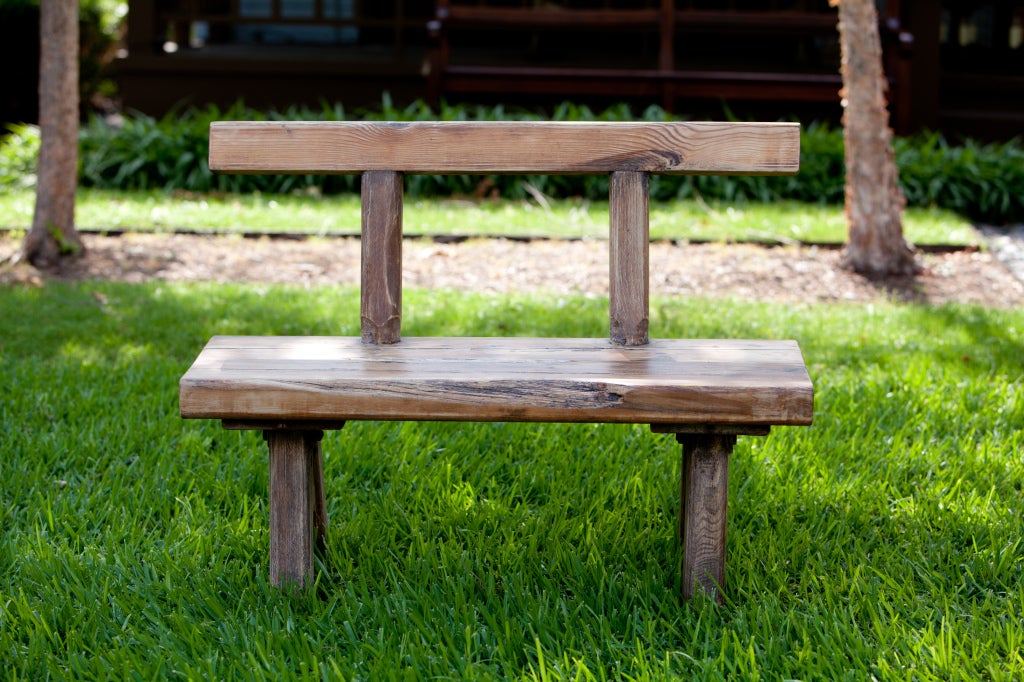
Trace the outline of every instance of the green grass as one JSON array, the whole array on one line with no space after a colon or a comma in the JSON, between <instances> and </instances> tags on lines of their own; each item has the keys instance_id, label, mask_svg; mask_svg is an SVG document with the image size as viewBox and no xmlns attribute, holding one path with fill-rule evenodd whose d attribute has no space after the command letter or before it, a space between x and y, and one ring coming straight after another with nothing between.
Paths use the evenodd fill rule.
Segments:
<instances>
[{"instance_id":1,"label":"green grass","mask_svg":"<svg viewBox=\"0 0 1024 682\"><path fill-rule=\"evenodd\" d=\"M176 412L177 380L211 333L358 333L358 294L350 289L267 286L88 283L0 289L0 481L0 665L8 679L625 679L1006 680L1024 677L1024 313L955 306L790 306L684 299L653 301L652 335L798 338L804 350L818 394L813 428L776 428L768 438L741 438L730 471L728 603L679 603L675 522L679 469L678 445L639 426L354 423L325 437L325 476L332 529L314 594L290 598L267 585L266 451L257 434L222 431L214 421L181 421ZM406 293L406 334L605 335L605 301L573 298L493 298L460 292Z\"/></svg>"},{"instance_id":2,"label":"green grass","mask_svg":"<svg viewBox=\"0 0 1024 682\"><path fill-rule=\"evenodd\" d=\"M79 190L77 221L80 229L94 231L115 229L168 231L175 229L323 234L332 233L358 233L360 218L359 197L345 195L326 197L279 195L170 195L158 192L125 192L105 190ZM847 239L842 207L794 202L746 203L728 206L683 200L669 203L651 203L651 235L654 239L842 243ZM608 203L579 200L545 200L544 204L536 202L420 199L406 201L404 228L409 235L546 236L569 238L606 238L608 228ZM981 243L970 222L954 213L939 209L908 208L905 217L905 235L915 244L974 245ZM29 191L0 192L0 228L25 229L30 225L35 196Z\"/></svg>"}]
</instances>

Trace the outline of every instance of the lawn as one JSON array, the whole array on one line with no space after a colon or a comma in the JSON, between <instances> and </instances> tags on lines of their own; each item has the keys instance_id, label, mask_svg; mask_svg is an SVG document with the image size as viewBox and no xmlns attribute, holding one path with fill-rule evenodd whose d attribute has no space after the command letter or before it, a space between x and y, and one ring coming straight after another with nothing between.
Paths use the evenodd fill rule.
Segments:
<instances>
[{"instance_id":1,"label":"lawn","mask_svg":"<svg viewBox=\"0 0 1024 682\"><path fill-rule=\"evenodd\" d=\"M652 301L653 336L796 338L802 345L816 388L816 422L811 428L776 428L768 438L740 438L730 471L728 601L679 603L675 527L680 454L674 440L638 426L354 423L325 437L325 473L331 532L314 593L291 597L267 585L267 458L258 434L222 431L217 423L177 418L177 380L210 334L358 334L358 293L352 289L272 286L83 283L0 288L0 425L3 437L0 560L0 663L8 679L678 679L1010 680L1024 677L1024 313L959 306L934 308L896 304L809 306L675 298ZM405 334L604 336L607 323L606 301L564 297L495 298L468 293L407 291Z\"/></svg>"},{"instance_id":2,"label":"lawn","mask_svg":"<svg viewBox=\"0 0 1024 682\"><path fill-rule=\"evenodd\" d=\"M281 232L315 234L358 234L360 219L360 201L357 196L233 195L195 195L186 193L124 192L105 190L79 190L76 219L80 229L91 231L118 229L141 231L167 231L177 229L232 232ZM769 204L755 203L720 205L693 200L651 203L650 229L652 238L688 240L843 243L847 236L842 207L786 201ZM403 230L411 235L508 236L528 237L541 235L568 238L607 238L609 220L607 202L548 199L539 194L539 199L526 202L461 199L406 200ZM981 243L969 221L948 210L911 208L905 212L905 235L913 243L921 245L977 245ZM0 229L25 229L31 224L34 196L30 191L0 192Z\"/></svg>"}]
</instances>

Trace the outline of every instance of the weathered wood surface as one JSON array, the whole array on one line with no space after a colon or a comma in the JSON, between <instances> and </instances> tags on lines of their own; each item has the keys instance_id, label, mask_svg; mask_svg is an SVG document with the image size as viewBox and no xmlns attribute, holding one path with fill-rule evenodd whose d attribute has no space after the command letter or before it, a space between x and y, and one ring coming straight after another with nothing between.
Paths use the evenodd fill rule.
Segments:
<instances>
[{"instance_id":1,"label":"weathered wood surface","mask_svg":"<svg viewBox=\"0 0 1024 682\"><path fill-rule=\"evenodd\" d=\"M629 423L810 424L814 393L798 345L792 341L690 340L654 340L646 346L623 347L602 339L460 338L408 338L396 345L371 346L351 337L213 337L180 382L181 416L193 418L296 420L351 419Z\"/></svg>"},{"instance_id":2,"label":"weathered wood surface","mask_svg":"<svg viewBox=\"0 0 1024 682\"><path fill-rule=\"evenodd\" d=\"M768 436L771 430L771 425L737 424L650 424L651 433L659 434L688 435L700 435L704 436L715 435L729 435Z\"/></svg>"},{"instance_id":3,"label":"weathered wood surface","mask_svg":"<svg viewBox=\"0 0 1024 682\"><path fill-rule=\"evenodd\" d=\"M365 343L390 344L400 341L402 306L402 250L403 182L401 174L393 171L366 171L362 177L361 297L361 336Z\"/></svg>"},{"instance_id":4,"label":"weathered wood surface","mask_svg":"<svg viewBox=\"0 0 1024 682\"><path fill-rule=\"evenodd\" d=\"M309 585L313 578L313 544L325 536L327 524L318 429L339 427L347 420L427 420L649 423L654 431L675 433L684 450L679 531L683 544L683 594L687 599L700 589L720 599L725 579L725 537L728 461L737 433L766 434L771 425L811 424L814 391L798 346L794 341L701 340L649 340L648 182L650 173L784 174L798 171L800 126L793 124L725 123L335 123L237 122L212 124L210 165L213 170L258 173L363 173L361 337L213 337L180 382L180 407L183 418L221 418L226 428L262 428L270 446L271 580L276 585ZM402 173L610 173L610 339L454 338L401 338Z\"/></svg>"},{"instance_id":5,"label":"weathered wood surface","mask_svg":"<svg viewBox=\"0 0 1024 682\"><path fill-rule=\"evenodd\" d=\"M649 310L649 203L648 199L649 177L647 173L618 171L610 175L610 240L609 244L610 262L610 338L616 344L634 346L648 344Z\"/></svg>"},{"instance_id":6,"label":"weathered wood surface","mask_svg":"<svg viewBox=\"0 0 1024 682\"><path fill-rule=\"evenodd\" d=\"M305 449L311 471L311 493L313 504L312 522L314 535L313 540L315 548L321 551L326 548L328 528L328 518L326 504L326 492L324 484L322 448L321 444L323 432L319 430L305 431Z\"/></svg>"},{"instance_id":7,"label":"weathered wood surface","mask_svg":"<svg viewBox=\"0 0 1024 682\"><path fill-rule=\"evenodd\" d=\"M701 590L721 603L725 586L728 462L737 437L733 435L680 435L676 437L683 447L680 497L679 538L683 545L681 574L683 599L689 600Z\"/></svg>"},{"instance_id":8,"label":"weathered wood surface","mask_svg":"<svg viewBox=\"0 0 1024 682\"><path fill-rule=\"evenodd\" d=\"M313 577L313 550L316 534L326 532L326 518L325 505L320 497L323 493L322 481L317 481L320 463L319 432L281 431L268 431L263 434L269 446L270 466L269 488L270 580L275 586L307 587Z\"/></svg>"},{"instance_id":9,"label":"weathered wood surface","mask_svg":"<svg viewBox=\"0 0 1024 682\"><path fill-rule=\"evenodd\" d=\"M359 173L373 169L415 173L595 173L625 170L672 174L792 174L799 170L799 123L691 122L646 123L554 122L214 122L210 131L210 168L217 171L247 173Z\"/></svg>"},{"instance_id":10,"label":"weathered wood surface","mask_svg":"<svg viewBox=\"0 0 1024 682\"><path fill-rule=\"evenodd\" d=\"M262 420L240 419L224 419L221 427L227 430L294 431L317 431L340 430L346 425L344 420ZM676 431L664 431L661 433L667 433Z\"/></svg>"}]
</instances>

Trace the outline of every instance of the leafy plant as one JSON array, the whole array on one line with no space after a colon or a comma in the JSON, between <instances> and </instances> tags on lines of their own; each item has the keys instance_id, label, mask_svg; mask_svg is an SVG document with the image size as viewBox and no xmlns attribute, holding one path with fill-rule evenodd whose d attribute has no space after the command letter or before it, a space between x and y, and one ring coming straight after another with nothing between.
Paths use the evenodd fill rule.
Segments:
<instances>
[{"instance_id":1,"label":"leafy plant","mask_svg":"<svg viewBox=\"0 0 1024 682\"><path fill-rule=\"evenodd\" d=\"M905 192L909 203L916 205L936 205L955 210L976 219L997 222L1001 219L1018 221L1024 219L1024 146L1017 140L1001 143L981 144L968 139L962 145L952 146L940 134L930 133L907 139L898 139L896 143L897 159Z\"/></svg>"},{"instance_id":2,"label":"leafy plant","mask_svg":"<svg viewBox=\"0 0 1024 682\"><path fill-rule=\"evenodd\" d=\"M179 189L194 191L337 194L357 190L357 176L289 175L276 176L212 174L207 165L209 124L217 120L394 120L398 121L539 120L542 116L524 109L443 104L435 111L420 101L400 108L385 96L378 110L349 111L339 104L323 103L319 108L295 107L265 113L238 104L223 110L215 106L171 112L159 119L139 114L129 115L115 128L96 116L82 129L82 185L113 189ZM955 146L937 132L896 139L895 151L904 190L910 206L945 208L990 224L1024 220L1024 146L1019 139L999 144L982 144L969 140ZM685 198L733 202L790 200L834 204L843 203L844 162L842 130L821 123L804 125L801 135L801 172L794 176L654 176L651 183L651 197L663 201ZM606 199L609 181L603 176L529 176L417 175L406 178L407 196L498 196L520 200L540 195L548 197ZM636 115L624 104L596 112L584 106L564 102L553 111L550 120L667 121L674 118L654 105Z\"/></svg>"},{"instance_id":3,"label":"leafy plant","mask_svg":"<svg viewBox=\"0 0 1024 682\"><path fill-rule=\"evenodd\" d=\"M14 124L8 126L9 134L0 141L0 193L34 187L36 182L36 168L40 145L40 132L37 126L26 124Z\"/></svg>"}]
</instances>

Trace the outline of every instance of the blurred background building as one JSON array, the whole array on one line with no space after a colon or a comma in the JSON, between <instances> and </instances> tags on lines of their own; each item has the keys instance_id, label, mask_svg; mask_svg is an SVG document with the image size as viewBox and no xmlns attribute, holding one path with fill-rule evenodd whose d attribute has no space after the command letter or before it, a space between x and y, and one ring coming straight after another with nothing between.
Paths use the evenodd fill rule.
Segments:
<instances>
[{"instance_id":1,"label":"blurred background building","mask_svg":"<svg viewBox=\"0 0 1024 682\"><path fill-rule=\"evenodd\" d=\"M386 90L397 104L417 99L500 103L540 108L566 99L595 106L624 101L639 107L654 103L685 115L789 118L838 120L841 113L836 11L823 0L210 0L130 0L123 49L113 68L123 107L158 115L180 105L231 104L239 100L259 108L341 101L347 108L377 105ZM1024 133L1024 0L882 0L878 2L894 127L904 133L924 128L988 138L1004 138Z\"/></svg>"}]
</instances>

